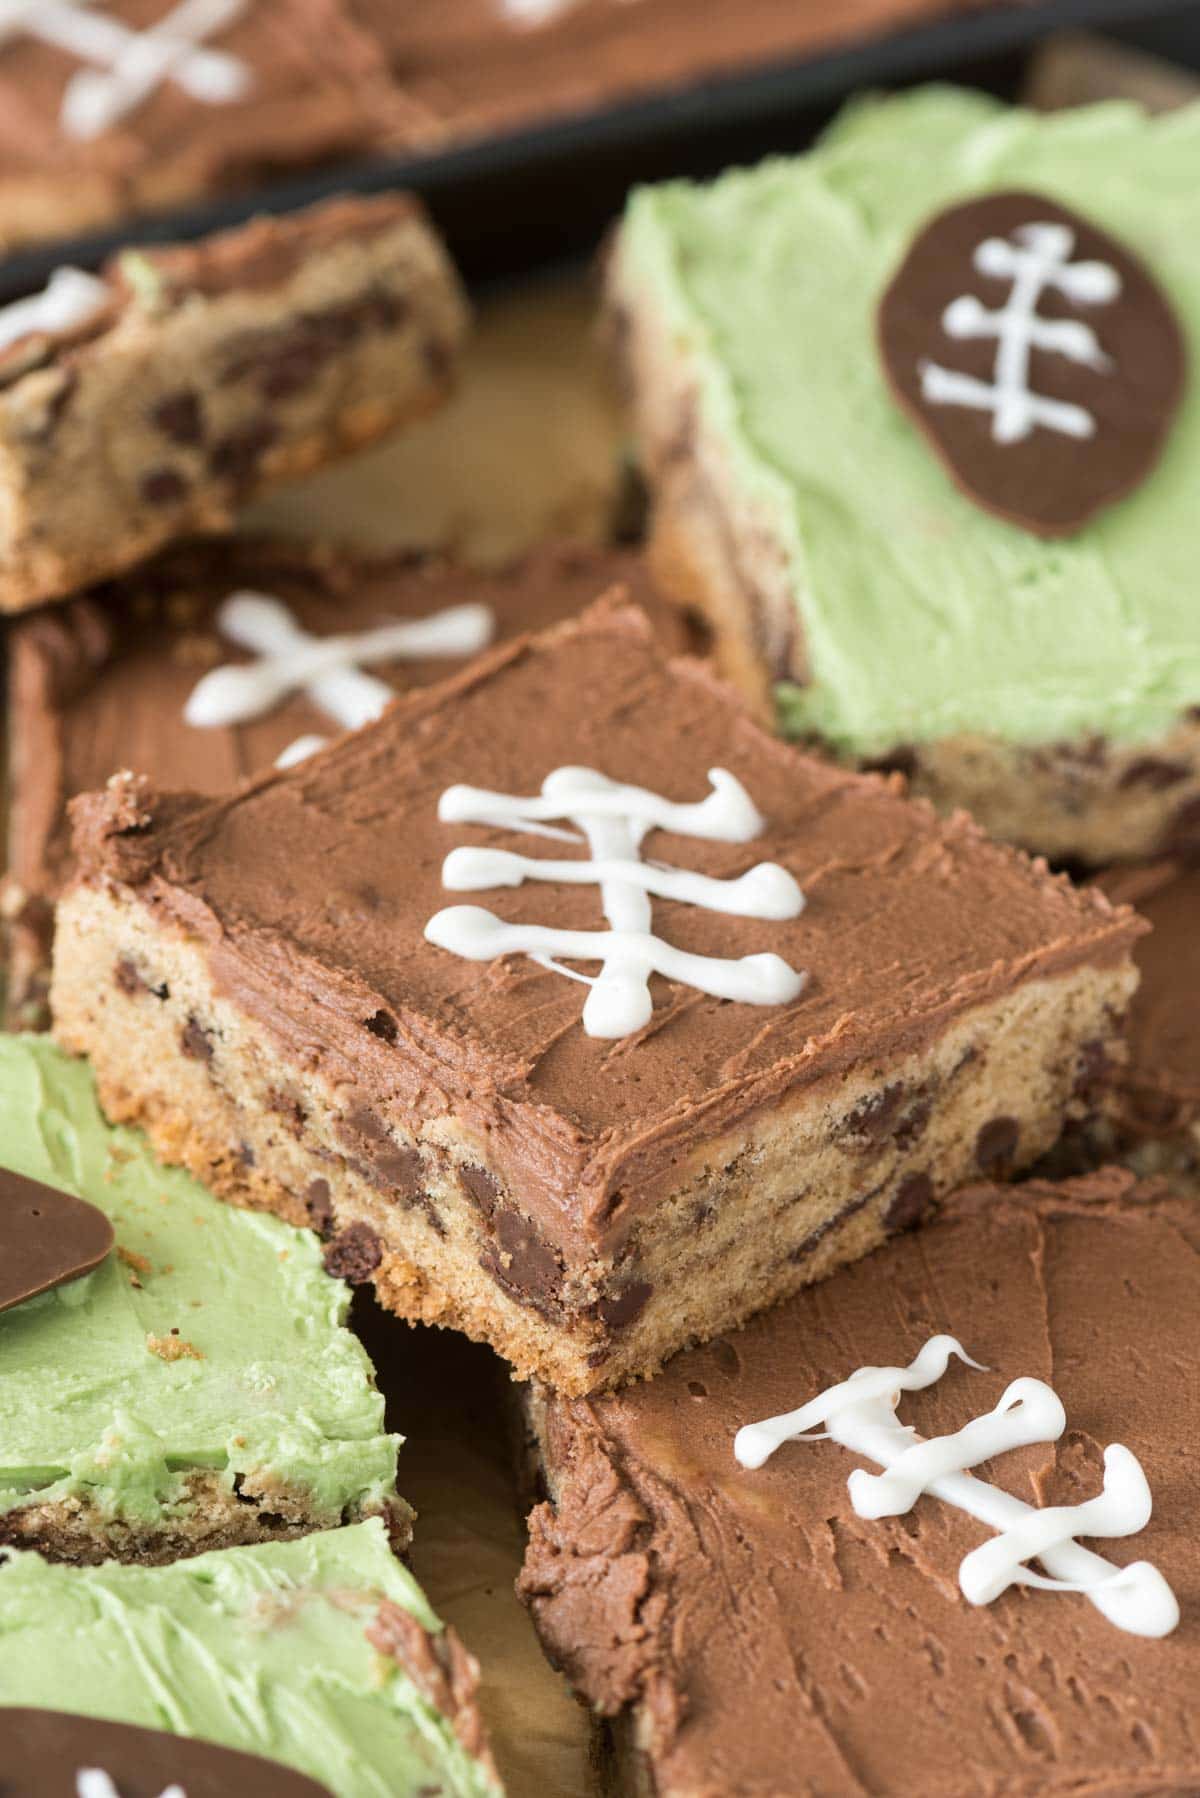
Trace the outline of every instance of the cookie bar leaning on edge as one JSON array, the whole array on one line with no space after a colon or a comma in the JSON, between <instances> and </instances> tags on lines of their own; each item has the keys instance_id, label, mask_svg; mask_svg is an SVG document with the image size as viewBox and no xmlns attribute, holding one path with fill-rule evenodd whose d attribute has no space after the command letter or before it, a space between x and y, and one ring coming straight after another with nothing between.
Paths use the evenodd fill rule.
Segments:
<instances>
[{"instance_id":1,"label":"cookie bar leaning on edge","mask_svg":"<svg viewBox=\"0 0 1200 1798\"><path fill-rule=\"evenodd\" d=\"M610 308L655 501L654 552L663 581L709 613L724 668L786 731L853 765L897 767L943 810L964 805L990 833L1056 859L1100 863L1182 850L1200 831L1200 636L1190 559L1200 440L1200 405L1188 367L1200 341L1197 173L1200 169L1200 106L1153 120L1126 103L1039 118L973 93L934 88L852 106L814 151L697 186L679 181L633 196L610 263ZM998 413L1002 357L1016 368L1013 413Z\"/></svg>"},{"instance_id":2,"label":"cookie bar leaning on edge","mask_svg":"<svg viewBox=\"0 0 1200 1798\"><path fill-rule=\"evenodd\" d=\"M9 1771L14 1744L35 1727L28 1709L60 1711L69 1703L89 1717L179 1735L179 1771L191 1765L197 1739L292 1768L318 1781L331 1798L499 1798L501 1789L478 1703L478 1667L452 1629L442 1626L415 1581L392 1555L383 1526L373 1520L292 1541L214 1551L165 1567L105 1566L81 1569L52 1566L32 1552L0 1551L0 1723ZM262 1765L255 1775L187 1785L187 1792L271 1794L272 1768ZM53 1754L64 1737L106 1748L80 1721L56 1720L47 1747ZM167 1744L151 1743L155 1768L170 1762ZM114 1733L111 1744L123 1754L138 1747ZM161 1787L138 1781L119 1789L158 1792ZM5 1707L17 1707L17 1728L10 1726ZM102 1759L77 1762L110 1770Z\"/></svg>"},{"instance_id":3,"label":"cookie bar leaning on edge","mask_svg":"<svg viewBox=\"0 0 1200 1798\"><path fill-rule=\"evenodd\" d=\"M184 1162L224 1195L328 1230L330 1268L374 1283L385 1306L489 1340L516 1368L574 1393L651 1371L680 1344L715 1333L868 1249L977 1170L1022 1167L1051 1145L1116 1042L1132 987L1137 918L987 840L964 816L944 823L885 779L831 768L770 737L700 664L663 657L642 613L602 603L574 622L496 650L293 769L261 776L225 799L156 794L132 775L76 803L78 879L59 906L51 1004L60 1041L92 1058L109 1114L142 1122L165 1157Z\"/></svg>"},{"instance_id":4,"label":"cookie bar leaning on edge","mask_svg":"<svg viewBox=\"0 0 1200 1798\"><path fill-rule=\"evenodd\" d=\"M35 1549L56 1560L161 1562L203 1550L327 1529L378 1513L400 1546L408 1541L410 1511L394 1490L397 1439L384 1431L384 1405L363 1349L346 1324L349 1292L325 1273L314 1236L218 1204L184 1172L160 1165L139 1133L109 1126L100 1112L89 1070L44 1038L0 1036L0 1541ZM41 1278L9 1291L23 1270L41 1270L73 1240L56 1219L62 1193L84 1200L111 1224L108 1251L90 1273L47 1291Z\"/></svg>"},{"instance_id":5,"label":"cookie bar leaning on edge","mask_svg":"<svg viewBox=\"0 0 1200 1798\"><path fill-rule=\"evenodd\" d=\"M1195 1203L1111 1168L1075 1182L974 1189L952 1197L934 1223L729 1336L676 1359L652 1382L587 1401L534 1393L530 1418L551 1501L535 1510L521 1589L550 1656L600 1715L614 1720L629 1789L663 1798L764 1797L782 1792L886 1792L893 1798L957 1798L969 1792L1193 1794L1200 1785L1200 1755L1193 1725L1200 1656L1194 1492L1200 1239ZM793 1424L834 1438L783 1441L762 1466L738 1464L737 1432L830 1396L862 1368L892 1375L888 1392L847 1412L830 1402ZM1045 1575L1069 1581L1066 1591L1000 1589L1038 1548L1011 1539L991 1592L965 1557L1001 1550L990 1529L1032 1527L1047 1529ZM879 1440L895 1455L910 1449L912 1479L877 1480ZM1073 1520L1052 1509L1095 1501L1108 1486L1105 1504ZM944 1439L921 1467L920 1437ZM981 1368L946 1353L950 1336ZM1099 1583L1135 1563L1129 1582Z\"/></svg>"},{"instance_id":6,"label":"cookie bar leaning on edge","mask_svg":"<svg viewBox=\"0 0 1200 1798\"><path fill-rule=\"evenodd\" d=\"M45 1024L55 900L72 870L68 801L103 784L115 770L134 765L163 789L188 784L215 794L282 758L290 759L382 707L394 691L427 684L462 665L480 646L568 618L616 582L651 616L665 643L682 652L695 641L679 608L655 596L642 559L631 552L547 543L504 570L471 571L434 556L378 557L233 536L176 545L141 567L65 603L15 620L8 634L8 856L0 909L8 941L7 1015L14 1026L38 1028ZM339 668L295 666L281 685L266 683L193 721L198 687L213 670L316 646L333 635L339 637Z\"/></svg>"},{"instance_id":7,"label":"cookie bar leaning on edge","mask_svg":"<svg viewBox=\"0 0 1200 1798\"><path fill-rule=\"evenodd\" d=\"M125 251L98 277L60 269L42 295L0 311L0 611L16 611L115 574L187 532L226 527L250 495L355 449L443 400L468 320L465 299L449 259L415 198L399 194L332 201L295 214L262 220L195 243Z\"/></svg>"}]
</instances>

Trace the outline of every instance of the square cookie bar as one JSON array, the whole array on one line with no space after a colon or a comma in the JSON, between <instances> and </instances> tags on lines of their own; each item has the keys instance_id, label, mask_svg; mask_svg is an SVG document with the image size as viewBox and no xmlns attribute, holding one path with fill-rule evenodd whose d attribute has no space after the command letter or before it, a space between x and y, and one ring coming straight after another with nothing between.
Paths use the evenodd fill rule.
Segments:
<instances>
[{"instance_id":1,"label":"square cookie bar","mask_svg":"<svg viewBox=\"0 0 1200 1798\"><path fill-rule=\"evenodd\" d=\"M483 574L431 557L374 558L245 538L220 538L175 547L141 568L66 604L15 620L8 639L9 804L7 873L3 900L8 946L8 1016L15 1027L41 1027L45 1022L55 900L72 870L67 803L122 768L137 767L164 789L188 786L216 794L381 708L393 692L439 679L487 641L550 625L582 609L609 585L618 584L651 615L665 643L681 652L694 642L681 613L656 597L640 557L563 544L545 546L508 569ZM335 634L352 637L350 674L323 686L301 667L293 685L253 692L239 705L195 723L191 703L199 682L215 668L254 660L253 651L234 636L246 604L241 594L276 605L265 626L271 642L297 631L317 641Z\"/></svg>"},{"instance_id":2,"label":"square cookie bar","mask_svg":"<svg viewBox=\"0 0 1200 1798\"><path fill-rule=\"evenodd\" d=\"M339 0L289 0L180 8L177 0L74 0L48 7L26 0L6 10L0 49L0 249L102 226L134 213L237 192L272 178L371 150L394 123L393 89L380 51ZM193 54L178 54L180 30L193 41ZM164 47L163 27L174 33Z\"/></svg>"},{"instance_id":3,"label":"square cookie bar","mask_svg":"<svg viewBox=\"0 0 1200 1798\"><path fill-rule=\"evenodd\" d=\"M885 1792L892 1798L960 1798L967 1792L1190 1794L1200 1788L1200 1751L1193 1730L1200 1647L1193 1495L1200 1445L1194 1396L1200 1375L1194 1319L1200 1298L1200 1228L1194 1202L1109 1169L1076 1182L978 1188L954 1196L933 1223L725 1338L672 1361L654 1382L584 1401L534 1392L530 1411L550 1501L535 1510L521 1590L549 1653L600 1716L612 1719L627 1788L665 1798ZM786 1431L737 1433L824 1396L792 1424L834 1439L785 1440L762 1466L740 1465L734 1439L753 1462ZM1067 1590L1037 1590L1020 1569L1042 1548L1044 1578L1067 1580ZM883 1395L854 1402L852 1375L879 1369ZM911 1485L894 1463L910 1449ZM894 1471L877 1478L880 1444ZM1085 1506L1074 1519L1053 1507Z\"/></svg>"},{"instance_id":4,"label":"square cookie bar","mask_svg":"<svg viewBox=\"0 0 1200 1798\"><path fill-rule=\"evenodd\" d=\"M187 1797L316 1798L310 1780L329 1798L498 1798L501 1789L478 1705L478 1667L453 1631L441 1625L415 1581L393 1556L381 1524L373 1520L297 1540L213 1551L167 1567L102 1566L79 1569L50 1565L33 1552L0 1551L0 1725L6 1744L6 1776L24 1739L57 1757L65 1738L89 1754L75 1764L116 1772L112 1753L140 1777L118 1787L121 1792L159 1792L148 1771L170 1765L169 1745L153 1738L139 1742L124 1731L89 1730L84 1717L179 1736L174 1791L188 1770ZM199 1742L263 1758L252 1773L232 1762L194 1761ZM66 1703L80 1708L36 1742L37 1712L60 1712ZM303 1783L283 1779L282 1767L307 1776Z\"/></svg>"},{"instance_id":5,"label":"square cookie bar","mask_svg":"<svg viewBox=\"0 0 1200 1798\"><path fill-rule=\"evenodd\" d=\"M402 194L332 201L298 213L263 219L195 243L125 251L98 277L60 269L42 294L0 311L0 611L17 611L113 575L190 532L227 527L250 495L323 464L432 409L445 397L467 323L466 303L455 272L416 199Z\"/></svg>"},{"instance_id":6,"label":"square cookie bar","mask_svg":"<svg viewBox=\"0 0 1200 1798\"><path fill-rule=\"evenodd\" d=\"M710 615L724 667L790 733L850 764L898 768L944 811L965 805L989 833L1050 856L1095 864L1180 850L1200 832L1200 634L1191 566L1200 412L1189 374L1200 318L1196 172L1200 171L1200 109L1154 119L1123 103L1045 117L1005 108L983 95L938 87L854 105L812 152L698 186L677 182L634 194L610 266L611 312L655 499L656 556L665 580ZM1016 407L997 397L1000 366ZM1017 304L1016 268L1029 274Z\"/></svg>"},{"instance_id":7,"label":"square cookie bar","mask_svg":"<svg viewBox=\"0 0 1200 1798\"><path fill-rule=\"evenodd\" d=\"M410 1514L394 1485L397 1438L384 1432L384 1405L362 1347L346 1325L349 1292L325 1273L315 1237L219 1204L184 1173L158 1164L140 1134L108 1126L98 1107L89 1071L45 1038L0 1036L0 1516L0 1543L34 1548L57 1560L160 1562L215 1547L291 1536L379 1514L401 1545L408 1539ZM85 1199L111 1222L115 1243L93 1272L8 1306L7 1282L54 1228L44 1188Z\"/></svg>"},{"instance_id":8,"label":"square cookie bar","mask_svg":"<svg viewBox=\"0 0 1200 1798\"><path fill-rule=\"evenodd\" d=\"M514 1367L575 1393L650 1371L684 1342L718 1332L869 1248L977 1170L1019 1168L1051 1146L1067 1118L1086 1109L1095 1065L1112 1052L1134 982L1135 916L987 841L964 816L944 824L885 779L831 768L770 737L699 663L665 659L637 610L600 604L577 621L494 651L291 770L266 774L221 800L158 793L133 775L75 803L78 880L59 905L51 1009L63 1045L92 1057L109 1114L143 1122L166 1158L184 1162L222 1194L326 1229L330 1269L374 1284L385 1306L489 1340Z\"/></svg>"}]
</instances>

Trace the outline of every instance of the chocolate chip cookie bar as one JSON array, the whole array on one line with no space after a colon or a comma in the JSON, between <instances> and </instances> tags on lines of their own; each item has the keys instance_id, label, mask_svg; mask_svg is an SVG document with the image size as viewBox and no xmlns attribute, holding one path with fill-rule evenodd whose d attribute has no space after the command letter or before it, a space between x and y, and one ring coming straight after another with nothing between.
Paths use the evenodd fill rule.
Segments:
<instances>
[{"instance_id":1,"label":"chocolate chip cookie bar","mask_svg":"<svg viewBox=\"0 0 1200 1798\"><path fill-rule=\"evenodd\" d=\"M499 1798L501 1787L478 1703L478 1667L453 1630L442 1626L415 1581L392 1554L382 1525L373 1520L293 1541L217 1550L165 1567L98 1566L79 1569L52 1565L30 1551L0 1551L0 1727L5 1733L7 1778L24 1742L34 1739L39 1790L53 1789L43 1782L66 1742L95 1751L74 1764L117 1774L109 1755L120 1755L131 1777L121 1792L160 1792L149 1771L169 1767L195 1798L252 1792L265 1798L374 1798ZM169 1742L87 1727L87 1719L180 1737L172 1764ZM198 1741L231 1756L197 1761ZM37 1715L63 1706L44 1731L36 1732Z\"/></svg>"},{"instance_id":2,"label":"chocolate chip cookie bar","mask_svg":"<svg viewBox=\"0 0 1200 1798\"><path fill-rule=\"evenodd\" d=\"M494 650L294 768L263 774L222 799L160 793L132 774L75 803L77 880L59 905L51 1005L60 1041L92 1059L109 1114L143 1123L166 1159L183 1162L222 1195L320 1227L330 1270L373 1285L386 1307L490 1341L516 1370L576 1393L652 1371L681 1344L717 1333L874 1246L974 1173L1024 1167L1091 1105L1094 1068L1119 1052L1119 1025L1134 985L1135 916L990 842L962 815L944 824L886 779L833 768L775 740L698 662L667 660L636 610L601 604L575 622Z\"/></svg>"},{"instance_id":3,"label":"chocolate chip cookie bar","mask_svg":"<svg viewBox=\"0 0 1200 1798\"><path fill-rule=\"evenodd\" d=\"M163 1562L211 1548L288 1537L378 1514L401 1545L407 1541L411 1514L394 1489L398 1439L384 1430L384 1405L363 1349L346 1326L349 1292L326 1274L314 1236L219 1204L187 1175L158 1163L140 1134L110 1127L100 1112L89 1070L42 1037L0 1035L0 1543L36 1549L54 1560ZM94 1253L78 1259L79 1225L62 1207L71 1203L108 1226ZM66 1264L67 1280L55 1280L54 1256ZM14 1271L34 1275L11 1292Z\"/></svg>"},{"instance_id":4,"label":"chocolate chip cookie bar","mask_svg":"<svg viewBox=\"0 0 1200 1798\"><path fill-rule=\"evenodd\" d=\"M985 95L939 87L852 105L811 154L725 175L709 187L674 182L633 196L610 266L611 316L655 499L656 558L664 579L710 615L725 670L789 733L852 765L895 768L943 811L965 805L989 833L1055 858L1092 864L1186 851L1200 828L1200 639L1190 562L1200 421L1193 384L1200 313L1194 171L1200 168L1200 110L1153 118L1124 103L1044 116L1005 108Z\"/></svg>"},{"instance_id":5,"label":"chocolate chip cookie bar","mask_svg":"<svg viewBox=\"0 0 1200 1798\"><path fill-rule=\"evenodd\" d=\"M696 641L680 612L655 595L641 557L562 544L543 546L514 565L494 572L471 571L431 556L375 558L238 537L188 543L76 600L15 620L8 638L8 865L3 897L8 954L7 1015L16 1028L44 1026L55 902L72 869L67 804L124 767L137 767L165 789L188 785L215 794L381 709L393 693L441 678L487 642L544 627L578 611L610 585L618 585L650 615L665 644L682 654ZM255 650L236 633L248 616L267 630L267 640L307 653L332 634L354 640L342 646L349 663L334 688L300 668L284 688L251 695L250 703L210 717L192 698L212 670L252 662Z\"/></svg>"},{"instance_id":6,"label":"chocolate chip cookie bar","mask_svg":"<svg viewBox=\"0 0 1200 1798\"><path fill-rule=\"evenodd\" d=\"M189 532L227 527L249 496L356 448L437 405L447 391L468 315L457 277L416 201L402 194L363 200L340 200L189 244L124 252L98 277L61 269L41 295L0 311L0 609L12 613L114 575Z\"/></svg>"},{"instance_id":7,"label":"chocolate chip cookie bar","mask_svg":"<svg viewBox=\"0 0 1200 1798\"><path fill-rule=\"evenodd\" d=\"M950 1199L935 1222L722 1339L673 1360L653 1382L584 1401L535 1391L529 1413L550 1500L534 1511L521 1589L550 1657L615 1734L625 1789L681 1798L717 1793L886 1792L893 1798L957 1798L969 1791L1191 1793L1200 1781L1193 1717L1200 1656L1191 1476L1200 1448L1193 1395L1200 1372L1193 1319L1200 1296L1200 1239L1195 1202L1111 1169L1076 1182L976 1188ZM880 1448L906 1458L912 1475L878 1472ZM1037 1524L1042 1563L1018 1533Z\"/></svg>"}]
</instances>

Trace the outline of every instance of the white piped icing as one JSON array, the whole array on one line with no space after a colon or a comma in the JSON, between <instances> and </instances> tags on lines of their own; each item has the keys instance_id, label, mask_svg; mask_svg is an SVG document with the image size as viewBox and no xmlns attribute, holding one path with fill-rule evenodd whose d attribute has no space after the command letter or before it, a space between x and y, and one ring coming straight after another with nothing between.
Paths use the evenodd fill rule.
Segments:
<instances>
[{"instance_id":1,"label":"white piped icing","mask_svg":"<svg viewBox=\"0 0 1200 1798\"><path fill-rule=\"evenodd\" d=\"M931 1337L908 1367L864 1368L795 1411L742 1427L734 1439L734 1455L742 1466L756 1470L787 1440L833 1440L883 1467L881 1475L856 1469L847 1484L855 1513L869 1519L906 1513L925 1491L987 1524L999 1534L964 1557L959 1569L960 1589L971 1604L988 1604L1013 1584L1083 1594L1112 1623L1129 1633L1154 1638L1169 1634L1180 1620L1177 1600L1159 1570L1142 1560L1120 1569L1076 1541L1075 1537L1116 1538L1140 1532L1151 1518L1151 1494L1141 1465L1126 1447L1111 1444L1105 1451L1103 1493L1078 1505L1038 1509L965 1471L1015 1447L1058 1440L1066 1426L1065 1410L1054 1391L1042 1381L1023 1377L1008 1386L995 1409L952 1435L926 1440L895 1417L901 1393L928 1388L944 1375L952 1354L979 1369L954 1337ZM1024 1564L1039 1559L1047 1573L1041 1575Z\"/></svg>"},{"instance_id":2,"label":"white piped icing","mask_svg":"<svg viewBox=\"0 0 1200 1798\"><path fill-rule=\"evenodd\" d=\"M1013 282L1005 307L993 311L972 295L959 296L946 308L941 322L948 335L959 340L996 337L997 348L991 384L928 361L921 367L922 397L930 404L954 404L991 412L994 441L1006 444L1022 441L1039 425L1076 439L1088 439L1095 433L1095 417L1084 407L1035 394L1030 385L1030 356L1033 349L1056 353L1102 373L1113 367L1091 326L1082 321L1039 317L1037 308L1046 289L1055 288L1075 304L1104 305L1117 299L1122 284L1116 270L1102 261L1069 262L1076 234L1061 223L1032 222L1015 230L1016 243L998 238L987 238L975 251L974 266L984 275Z\"/></svg>"},{"instance_id":3,"label":"white piped icing","mask_svg":"<svg viewBox=\"0 0 1200 1798\"><path fill-rule=\"evenodd\" d=\"M184 721L201 729L228 726L262 716L298 690L343 729L356 729L378 717L396 694L387 683L363 671L362 665L403 659L467 656L485 647L494 632L494 617L490 607L474 603L448 608L425 619L388 622L365 632L317 638L302 629L285 603L261 594L241 591L227 599L217 612L216 626L229 641L255 654L255 662L220 666L202 677L185 704ZM322 746L327 739L316 735L300 737L283 751L275 765L289 767Z\"/></svg>"},{"instance_id":4,"label":"white piped icing","mask_svg":"<svg viewBox=\"0 0 1200 1798\"><path fill-rule=\"evenodd\" d=\"M59 121L66 135L85 142L99 136L150 98L165 81L172 80L192 98L206 104L225 104L244 98L253 83L245 62L222 51L206 47L204 40L229 27L244 11L248 0L181 0L151 27L139 31L92 5L71 0L0 0L0 45L26 34L94 66L77 71L65 87Z\"/></svg>"},{"instance_id":5,"label":"white piped icing","mask_svg":"<svg viewBox=\"0 0 1200 1798\"><path fill-rule=\"evenodd\" d=\"M70 331L88 323L107 303L110 291L104 281L82 270L66 266L54 271L45 289L40 293L10 304L0 310L0 352L29 335Z\"/></svg>"},{"instance_id":6,"label":"white piped icing","mask_svg":"<svg viewBox=\"0 0 1200 1798\"><path fill-rule=\"evenodd\" d=\"M438 946L472 961L519 953L591 987L583 1012L584 1029L593 1037L620 1038L643 1028L653 1013L648 981L653 972L717 997L765 1006L797 998L806 978L773 953L724 960L680 951L653 934L651 894L735 916L780 920L799 916L805 900L791 873L776 864L759 864L737 879L723 880L640 860L641 841L654 828L707 840L744 844L760 833L765 823L740 782L726 770L709 770L711 791L701 803L675 804L646 789L620 784L591 769L565 767L547 776L539 797L518 797L465 786L448 788L439 802L439 819L522 831L565 841L586 841L591 855L583 860L541 860L491 848L459 848L446 857L442 883L452 891L474 891L535 881L597 885L610 930L593 932L509 924L479 906L455 906L440 911L428 922L424 935ZM560 959L601 963L600 975L588 977L562 965ZM550 820L567 820L577 828L565 831Z\"/></svg>"},{"instance_id":7,"label":"white piped icing","mask_svg":"<svg viewBox=\"0 0 1200 1798\"><path fill-rule=\"evenodd\" d=\"M104 1769L80 1769L76 1775L76 1798L122 1798L111 1777ZM174 1783L160 1793L160 1798L188 1798L184 1788Z\"/></svg>"}]
</instances>

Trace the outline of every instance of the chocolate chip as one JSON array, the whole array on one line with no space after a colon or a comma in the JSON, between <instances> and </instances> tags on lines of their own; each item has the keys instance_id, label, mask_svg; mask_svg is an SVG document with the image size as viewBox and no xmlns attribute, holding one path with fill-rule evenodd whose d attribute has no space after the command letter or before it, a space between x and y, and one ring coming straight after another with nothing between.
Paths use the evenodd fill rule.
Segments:
<instances>
[{"instance_id":1,"label":"chocolate chip","mask_svg":"<svg viewBox=\"0 0 1200 1798\"><path fill-rule=\"evenodd\" d=\"M1107 1045L1103 1039L1092 1039L1083 1044L1077 1057L1073 1096L1083 1099L1090 1099L1106 1084L1111 1070L1111 1062Z\"/></svg>"},{"instance_id":2,"label":"chocolate chip","mask_svg":"<svg viewBox=\"0 0 1200 1798\"><path fill-rule=\"evenodd\" d=\"M310 1182L305 1195L305 1206L311 1226L322 1238L327 1237L332 1227L333 1219L333 1211L331 1191L328 1181L319 1177Z\"/></svg>"},{"instance_id":3,"label":"chocolate chip","mask_svg":"<svg viewBox=\"0 0 1200 1798\"><path fill-rule=\"evenodd\" d=\"M204 440L204 421L199 399L191 389L182 389L159 401L152 411L151 416L154 425L173 442L183 446L198 446Z\"/></svg>"},{"instance_id":4,"label":"chocolate chip","mask_svg":"<svg viewBox=\"0 0 1200 1798\"><path fill-rule=\"evenodd\" d=\"M906 1176L900 1183L888 1207L884 1221L885 1228L890 1231L898 1231L912 1227L920 1221L933 1202L934 1192L932 1180L927 1173L917 1172Z\"/></svg>"},{"instance_id":5,"label":"chocolate chip","mask_svg":"<svg viewBox=\"0 0 1200 1798\"><path fill-rule=\"evenodd\" d=\"M139 491L142 498L148 505L158 507L178 504L188 493L188 481L181 472L169 466L164 465L146 471L139 481Z\"/></svg>"},{"instance_id":6,"label":"chocolate chip","mask_svg":"<svg viewBox=\"0 0 1200 1798\"><path fill-rule=\"evenodd\" d=\"M1156 791L1166 789L1188 778L1192 772L1190 764L1170 760L1164 757L1146 756L1133 761L1122 773L1119 784L1122 789L1140 785Z\"/></svg>"},{"instance_id":7,"label":"chocolate chip","mask_svg":"<svg viewBox=\"0 0 1200 1798\"><path fill-rule=\"evenodd\" d=\"M180 1045L182 1053L189 1058L211 1061L214 1051L211 1032L204 1027L193 1013L189 1014L180 1034Z\"/></svg>"},{"instance_id":8,"label":"chocolate chip","mask_svg":"<svg viewBox=\"0 0 1200 1798\"><path fill-rule=\"evenodd\" d=\"M145 989L145 983L135 963L128 957L119 957L115 965L114 974L114 982L118 989L128 996L132 996Z\"/></svg>"},{"instance_id":9,"label":"chocolate chip","mask_svg":"<svg viewBox=\"0 0 1200 1798\"><path fill-rule=\"evenodd\" d=\"M477 1164L465 1164L458 1169L459 1180L468 1197L472 1199L487 1219L492 1220L501 1197L501 1187L493 1175L485 1168Z\"/></svg>"},{"instance_id":10,"label":"chocolate chip","mask_svg":"<svg viewBox=\"0 0 1200 1798\"><path fill-rule=\"evenodd\" d=\"M559 1318L562 1311L561 1285L562 1259L542 1237L532 1222L516 1211L504 1207L496 1216L496 1243L487 1246L479 1262L499 1285L513 1297L546 1317Z\"/></svg>"},{"instance_id":11,"label":"chocolate chip","mask_svg":"<svg viewBox=\"0 0 1200 1798\"><path fill-rule=\"evenodd\" d=\"M278 434L275 424L269 419L264 418L252 421L219 439L212 447L208 460L211 472L219 479L228 480L236 493L252 486L262 457L274 442Z\"/></svg>"},{"instance_id":12,"label":"chocolate chip","mask_svg":"<svg viewBox=\"0 0 1200 1798\"><path fill-rule=\"evenodd\" d=\"M397 1195L410 1203L418 1202L423 1194L424 1170L421 1155L414 1147L398 1144L376 1114L368 1106L361 1106L349 1114L337 1127L338 1136L352 1150L356 1165L368 1180L379 1189Z\"/></svg>"},{"instance_id":13,"label":"chocolate chip","mask_svg":"<svg viewBox=\"0 0 1200 1798\"><path fill-rule=\"evenodd\" d=\"M361 1221L350 1224L325 1248L324 1265L329 1273L352 1284L360 1284L366 1281L381 1262L383 1253L382 1244L377 1234L369 1225Z\"/></svg>"},{"instance_id":14,"label":"chocolate chip","mask_svg":"<svg viewBox=\"0 0 1200 1798\"><path fill-rule=\"evenodd\" d=\"M378 1010L363 1022L366 1030L384 1042L392 1044L397 1040L398 1027L394 1018L385 1010Z\"/></svg>"},{"instance_id":15,"label":"chocolate chip","mask_svg":"<svg viewBox=\"0 0 1200 1798\"><path fill-rule=\"evenodd\" d=\"M913 779L918 771L919 759L915 748L908 745L898 745L885 754L871 759L862 765L867 771L883 774L899 773L909 780Z\"/></svg>"},{"instance_id":16,"label":"chocolate chip","mask_svg":"<svg viewBox=\"0 0 1200 1798\"><path fill-rule=\"evenodd\" d=\"M975 1159L980 1169L986 1173L997 1174L1009 1170L1014 1159L1019 1139L1019 1127L1016 1120L1007 1116L1000 1116L990 1120L981 1127L977 1135L975 1147Z\"/></svg>"},{"instance_id":17,"label":"chocolate chip","mask_svg":"<svg viewBox=\"0 0 1200 1798\"><path fill-rule=\"evenodd\" d=\"M905 1095L903 1084L893 1083L868 1094L855 1105L840 1128L839 1133L863 1138L872 1143L882 1142L889 1134Z\"/></svg>"},{"instance_id":18,"label":"chocolate chip","mask_svg":"<svg viewBox=\"0 0 1200 1798\"><path fill-rule=\"evenodd\" d=\"M652 1284L644 1281L632 1281L620 1291L611 1296L600 1299L595 1306L595 1312L600 1321L612 1332L619 1332L629 1327L643 1311L653 1292Z\"/></svg>"}]
</instances>

